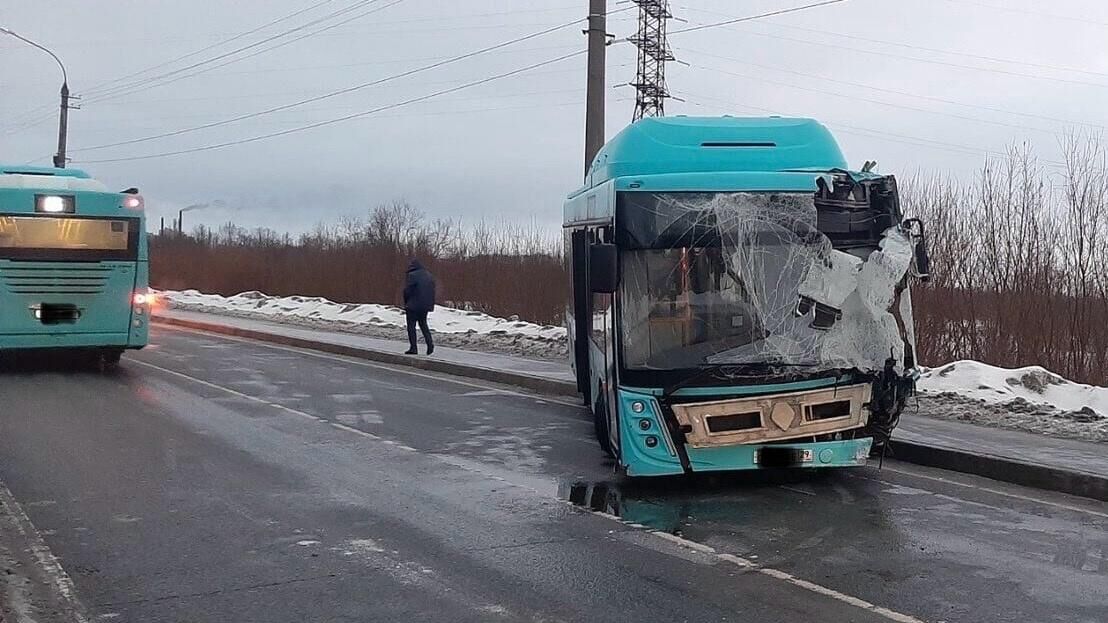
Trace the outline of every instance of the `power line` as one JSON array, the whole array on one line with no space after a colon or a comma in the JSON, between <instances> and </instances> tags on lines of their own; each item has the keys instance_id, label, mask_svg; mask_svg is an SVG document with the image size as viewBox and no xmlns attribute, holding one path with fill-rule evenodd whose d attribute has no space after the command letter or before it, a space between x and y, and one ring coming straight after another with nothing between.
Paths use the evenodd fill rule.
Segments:
<instances>
[{"instance_id":1,"label":"power line","mask_svg":"<svg viewBox=\"0 0 1108 623\"><path fill-rule=\"evenodd\" d=\"M584 20L579 18L559 25L480 49L382 78L290 103L214 122L150 136L82 148L73 151L79 152L98 150L156 140L221 126L282 111L346 94L437 68L538 37L578 24Z\"/></svg>"},{"instance_id":2,"label":"power line","mask_svg":"<svg viewBox=\"0 0 1108 623\"><path fill-rule=\"evenodd\" d=\"M106 97L124 94L124 92L137 87L149 88L149 82L163 80L226 58L257 47L332 19L344 15L368 5L374 4L382 0L359 0L353 4L306 23L272 35L250 44L236 48L213 57L199 61L190 65L137 81L110 88L91 97L90 101L97 101ZM404 0L396 0L393 4Z\"/></svg>"},{"instance_id":3,"label":"power line","mask_svg":"<svg viewBox=\"0 0 1108 623\"><path fill-rule=\"evenodd\" d=\"M127 80L143 74L178 62L196 56L205 52L251 35L282 22L293 18L327 4L335 0L322 0L304 8L293 12L246 31L240 33L207 46L129 74L106 81L84 91L84 95L92 95L109 85Z\"/></svg>"},{"instance_id":4,"label":"power line","mask_svg":"<svg viewBox=\"0 0 1108 623\"><path fill-rule=\"evenodd\" d=\"M424 101L522 73L584 54L587 50L580 50L575 52L506 72L466 83L462 85L368 110L344 116L284 130L241 139L187 149L121 158L83 161L88 164L133 161L208 151L265 140L318 128L372 115L378 113Z\"/></svg>"},{"instance_id":5,"label":"power line","mask_svg":"<svg viewBox=\"0 0 1108 623\"><path fill-rule=\"evenodd\" d=\"M349 22L386 9L406 0L393 0L387 4L377 7L348 18L342 21L311 32L305 33L297 37L280 42L267 48L255 51L249 54L228 59L216 65L203 67L191 73L172 77L154 85L144 85L144 88L135 88L127 92L109 94L93 101L97 103L128 95L144 90L160 87L183 80L261 55L316 35Z\"/></svg>"},{"instance_id":6,"label":"power line","mask_svg":"<svg viewBox=\"0 0 1108 623\"><path fill-rule=\"evenodd\" d=\"M1003 11L1030 15L1068 21L1073 21L1088 24L1103 26L1108 26L1108 22L1090 20L1084 17L1045 12L1006 6L991 4L969 0L943 0L949 3L956 4L970 5L989 9L995 11Z\"/></svg>"},{"instance_id":7,"label":"power line","mask_svg":"<svg viewBox=\"0 0 1108 623\"><path fill-rule=\"evenodd\" d=\"M1057 132L1051 130L995 120L985 119L926 109L854 95L806 86L796 85L790 83L732 72L728 70L698 65L691 65L693 68L715 73L720 73L749 80L754 80L766 83L809 92L818 93L900 109L949 117L973 122L1041 132L1057 137Z\"/></svg>"},{"instance_id":8,"label":"power line","mask_svg":"<svg viewBox=\"0 0 1108 623\"><path fill-rule=\"evenodd\" d=\"M1108 84L1012 71L998 68L982 67L955 63L933 59L927 59L881 51L877 51L825 42L816 41L766 33L735 29L745 35L749 35L793 42L809 45L820 46L846 50L869 55L898 58L923 63L1005 75L1104 88L1108 88Z\"/></svg>"},{"instance_id":9,"label":"power line","mask_svg":"<svg viewBox=\"0 0 1108 623\"><path fill-rule=\"evenodd\" d=\"M743 17L738 17L720 22L700 25L672 31L668 34L679 34L697 31L740 23L770 17L841 3L848 0L824 0L824 1L796 7L787 8L751 16Z\"/></svg>"},{"instance_id":10,"label":"power line","mask_svg":"<svg viewBox=\"0 0 1108 623\"><path fill-rule=\"evenodd\" d=\"M1039 114L1018 111L981 104L971 104L934 96L898 90L845 80L837 76L834 83L848 86L931 101L973 109L977 109L1055 122L1070 125L1087 127L1108 130L1108 126L1090 122L1079 121ZM704 56L764 69L790 74L802 77L822 80L827 76L812 73L757 63L744 59L729 57L687 48L682 48L687 52ZM765 80L760 78L749 77L756 80Z\"/></svg>"},{"instance_id":11,"label":"power line","mask_svg":"<svg viewBox=\"0 0 1108 623\"><path fill-rule=\"evenodd\" d=\"M255 28L186 54L132 73L103 82L83 91L83 95L93 95L112 84L138 76L148 72L177 62L250 35L314 9L335 0L323 0L307 7L281 17ZM23 115L23 119L35 122L24 127L24 129L38 125L40 117L38 111L43 110L42 106ZM15 127L17 128L28 121L17 121Z\"/></svg>"},{"instance_id":12,"label":"power line","mask_svg":"<svg viewBox=\"0 0 1108 623\"><path fill-rule=\"evenodd\" d=\"M928 147L973 155L986 155L1006 159L1011 157L1007 154L979 147L941 141L909 135L901 134L838 122L828 121L824 123L845 133L865 133L864 135L892 142ZM706 95L682 92L686 96L693 99L713 100L725 104L769 114L795 116L793 113L783 113L779 110L760 107ZM1064 168L1066 163L1045 159L1041 161L1052 167L1059 168ZM690 101L691 105L702 106L698 103Z\"/></svg>"},{"instance_id":13,"label":"power line","mask_svg":"<svg viewBox=\"0 0 1108 623\"><path fill-rule=\"evenodd\" d=\"M974 59L1061 71L1108 77L1108 72L1102 72L1062 66L1038 63L1014 59L1010 59L934 48L894 41L871 38L831 31L784 24L772 23L773 27L832 36L848 39L934 53L965 57ZM681 7L687 10L712 15L724 17L734 17L717 11L688 7Z\"/></svg>"}]
</instances>

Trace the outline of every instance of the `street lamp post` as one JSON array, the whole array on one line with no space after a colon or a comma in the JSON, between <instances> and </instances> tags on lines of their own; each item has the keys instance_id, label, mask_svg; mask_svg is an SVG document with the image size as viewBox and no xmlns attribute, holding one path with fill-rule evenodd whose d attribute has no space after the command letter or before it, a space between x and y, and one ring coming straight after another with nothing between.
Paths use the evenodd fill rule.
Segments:
<instances>
[{"instance_id":1,"label":"street lamp post","mask_svg":"<svg viewBox=\"0 0 1108 623\"><path fill-rule=\"evenodd\" d=\"M61 97L57 153L53 156L53 163L56 168L65 168L66 160L66 152L68 117L70 95L67 74L64 64L56 54L47 48L7 28L0 26L0 33L11 36L49 54L57 63L62 72L63 80L60 92Z\"/></svg>"}]
</instances>

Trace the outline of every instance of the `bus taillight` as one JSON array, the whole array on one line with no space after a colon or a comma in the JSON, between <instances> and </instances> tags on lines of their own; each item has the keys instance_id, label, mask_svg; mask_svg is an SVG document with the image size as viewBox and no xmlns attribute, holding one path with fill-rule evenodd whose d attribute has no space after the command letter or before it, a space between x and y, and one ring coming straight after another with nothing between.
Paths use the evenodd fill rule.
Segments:
<instances>
[{"instance_id":1,"label":"bus taillight","mask_svg":"<svg viewBox=\"0 0 1108 623\"><path fill-rule=\"evenodd\" d=\"M156 295L149 292L136 292L133 296L133 301L134 305L139 306L147 305L152 306L156 300Z\"/></svg>"}]
</instances>

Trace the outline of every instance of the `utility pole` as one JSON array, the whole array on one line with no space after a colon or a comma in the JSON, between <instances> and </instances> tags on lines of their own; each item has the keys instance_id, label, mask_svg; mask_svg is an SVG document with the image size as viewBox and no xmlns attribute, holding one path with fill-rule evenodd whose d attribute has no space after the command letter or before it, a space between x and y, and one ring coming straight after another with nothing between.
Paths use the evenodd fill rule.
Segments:
<instances>
[{"instance_id":1,"label":"utility pole","mask_svg":"<svg viewBox=\"0 0 1108 623\"><path fill-rule=\"evenodd\" d=\"M585 32L588 42L587 78L584 169L587 176L593 160L605 143L605 122L606 74L605 74L607 35L606 24L607 0L589 0L588 28Z\"/></svg>"},{"instance_id":2,"label":"utility pole","mask_svg":"<svg viewBox=\"0 0 1108 623\"><path fill-rule=\"evenodd\" d=\"M673 17L670 12L668 0L632 0L639 8L639 25L637 33L630 40L638 49L638 66L636 80L631 86L636 87L636 104L633 119L636 121L645 117L664 116L664 104L666 99L670 97L665 78L665 63L675 59L668 45L667 36L667 21Z\"/></svg>"},{"instance_id":3,"label":"utility pole","mask_svg":"<svg viewBox=\"0 0 1108 623\"><path fill-rule=\"evenodd\" d=\"M53 158L53 163L56 168L65 168L66 164L67 130L68 132L68 111L70 108L70 94L67 80L63 82L60 93L61 97L59 127L57 152Z\"/></svg>"},{"instance_id":4,"label":"utility pole","mask_svg":"<svg viewBox=\"0 0 1108 623\"><path fill-rule=\"evenodd\" d=\"M53 158L53 163L56 168L65 168L66 160L66 150L68 123L68 111L71 107L70 102L71 97L69 91L67 74L65 66L57 55L47 48L7 28L0 26L0 34L7 34L50 55L61 69L63 78L60 94L61 98L58 140L58 149Z\"/></svg>"}]
</instances>

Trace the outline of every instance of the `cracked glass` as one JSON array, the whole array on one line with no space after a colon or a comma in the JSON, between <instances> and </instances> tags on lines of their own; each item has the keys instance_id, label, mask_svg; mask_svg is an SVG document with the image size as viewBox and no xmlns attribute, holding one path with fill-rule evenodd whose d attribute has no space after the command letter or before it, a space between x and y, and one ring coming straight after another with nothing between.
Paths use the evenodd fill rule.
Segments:
<instances>
[{"instance_id":1,"label":"cracked glass","mask_svg":"<svg viewBox=\"0 0 1108 623\"><path fill-rule=\"evenodd\" d=\"M623 193L619 218L622 277L622 329L625 366L632 369L683 369L717 365L755 364L806 369L812 371L853 369L871 374L883 370L887 359L894 358L896 371L902 374L906 345L912 346L911 308L904 285L915 252L912 238L897 225L885 231L878 244L839 250L817 228L817 211L813 193L633 193Z\"/></svg>"}]
</instances>

